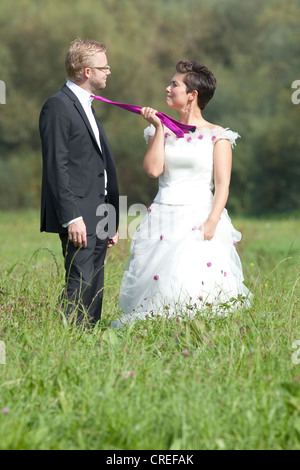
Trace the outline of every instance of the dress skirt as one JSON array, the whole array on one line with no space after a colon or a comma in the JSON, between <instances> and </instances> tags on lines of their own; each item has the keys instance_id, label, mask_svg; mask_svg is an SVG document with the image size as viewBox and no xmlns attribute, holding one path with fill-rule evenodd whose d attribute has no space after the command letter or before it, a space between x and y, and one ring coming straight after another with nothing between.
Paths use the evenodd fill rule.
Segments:
<instances>
[{"instance_id":1,"label":"dress skirt","mask_svg":"<svg viewBox=\"0 0 300 470\"><path fill-rule=\"evenodd\" d=\"M192 316L208 310L224 316L233 307L249 305L251 293L243 283L243 274L240 259L235 246L241 239L241 234L233 226L225 208L222 213L214 236L211 240L204 240L202 226L210 214L213 202L213 194L210 199L203 203L195 205L172 205L153 202L131 241L130 257L125 269L121 285L119 298L120 320L121 324L127 324L136 319L154 318L158 316Z\"/></svg>"}]
</instances>

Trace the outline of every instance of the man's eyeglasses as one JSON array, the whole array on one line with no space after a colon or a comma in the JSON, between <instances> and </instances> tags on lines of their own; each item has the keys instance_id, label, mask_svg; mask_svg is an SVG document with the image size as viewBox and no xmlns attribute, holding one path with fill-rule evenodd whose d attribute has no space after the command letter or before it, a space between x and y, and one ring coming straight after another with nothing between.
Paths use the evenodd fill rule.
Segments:
<instances>
[{"instance_id":1,"label":"man's eyeglasses","mask_svg":"<svg viewBox=\"0 0 300 470\"><path fill-rule=\"evenodd\" d=\"M92 69L96 69L106 72L110 72L111 69L109 65L101 67L88 67Z\"/></svg>"}]
</instances>

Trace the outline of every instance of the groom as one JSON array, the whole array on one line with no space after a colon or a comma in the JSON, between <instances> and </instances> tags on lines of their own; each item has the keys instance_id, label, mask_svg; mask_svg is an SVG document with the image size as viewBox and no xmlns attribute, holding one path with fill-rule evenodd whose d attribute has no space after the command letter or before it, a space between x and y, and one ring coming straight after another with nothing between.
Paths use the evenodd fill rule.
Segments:
<instances>
[{"instance_id":1,"label":"groom","mask_svg":"<svg viewBox=\"0 0 300 470\"><path fill-rule=\"evenodd\" d=\"M42 144L43 166L41 209L41 231L58 233L61 241L66 273L66 286L61 300L67 317L79 324L86 320L92 327L100 320L103 295L104 263L107 249L115 245L118 240L119 202L118 183L113 155L102 127L91 106L92 100L90 96L94 91L105 88L107 79L111 72L107 63L106 48L103 44L95 41L77 39L71 43L66 58L67 83L45 103L41 111L39 125ZM105 224L105 231L97 234L97 227ZM110 209L107 225L106 218Z\"/></svg>"}]
</instances>

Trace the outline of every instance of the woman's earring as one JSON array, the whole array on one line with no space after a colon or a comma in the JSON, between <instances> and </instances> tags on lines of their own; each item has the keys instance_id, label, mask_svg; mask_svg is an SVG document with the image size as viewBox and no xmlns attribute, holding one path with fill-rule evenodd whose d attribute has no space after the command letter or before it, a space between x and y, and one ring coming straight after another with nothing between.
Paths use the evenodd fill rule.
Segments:
<instances>
[{"instance_id":1,"label":"woman's earring","mask_svg":"<svg viewBox=\"0 0 300 470\"><path fill-rule=\"evenodd\" d=\"M187 113L188 112L192 111L193 107L192 102L189 104L188 102L186 107L185 109Z\"/></svg>"}]
</instances>

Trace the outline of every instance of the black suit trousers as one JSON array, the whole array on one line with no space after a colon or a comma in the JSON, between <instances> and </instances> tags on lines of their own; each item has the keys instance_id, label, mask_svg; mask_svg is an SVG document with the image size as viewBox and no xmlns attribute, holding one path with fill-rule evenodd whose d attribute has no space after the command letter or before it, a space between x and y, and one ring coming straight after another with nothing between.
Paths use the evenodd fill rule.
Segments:
<instances>
[{"instance_id":1,"label":"black suit trousers","mask_svg":"<svg viewBox=\"0 0 300 470\"><path fill-rule=\"evenodd\" d=\"M101 318L101 313L103 296L104 274L104 263L107 250L108 239L100 240L96 234L87 236L87 248L75 248L73 244L68 239L68 234L60 234L65 265L66 277L66 283L62 298L62 304L65 314L69 321L74 322L78 325L85 323L93 327Z\"/></svg>"}]
</instances>

